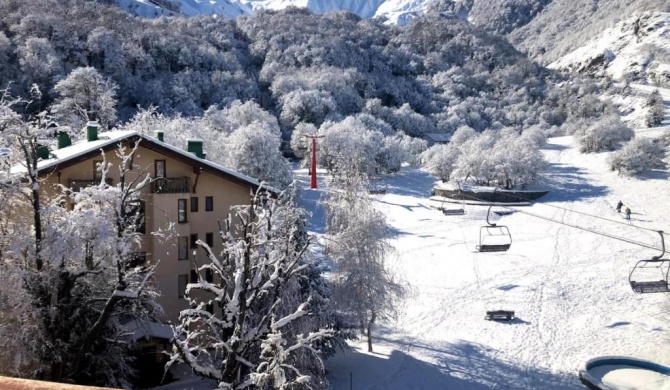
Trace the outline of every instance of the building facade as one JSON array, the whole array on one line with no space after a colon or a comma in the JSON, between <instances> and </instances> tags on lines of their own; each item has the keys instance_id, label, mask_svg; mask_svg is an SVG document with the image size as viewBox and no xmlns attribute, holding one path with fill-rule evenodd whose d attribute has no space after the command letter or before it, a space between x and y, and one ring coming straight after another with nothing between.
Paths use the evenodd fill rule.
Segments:
<instances>
[{"instance_id":1,"label":"building facade","mask_svg":"<svg viewBox=\"0 0 670 390\"><path fill-rule=\"evenodd\" d=\"M136 248L135 254L137 263L158 264L155 273L155 282L161 294L158 300L165 312L163 320L176 322L180 310L187 308L184 292L187 284L196 279L195 268L207 259L202 251L197 249L197 239L208 243L216 253L220 252L222 243L219 234L219 221L225 220L233 205L250 204L251 194L259 188L260 183L254 179L205 160L201 140L189 140L189 152L164 143L161 134L156 138L129 131L115 131L98 134L95 124L90 123L87 140L72 145L66 140L59 140L59 148L52 150L38 162L39 177L43 180L40 192L47 196L59 193L59 184L76 191L85 186L101 183L102 174L98 167L103 160L111 166L106 176L107 183L114 186L120 181L119 169L120 161L117 152L122 144L128 152L137 142L138 148L133 156L132 170L126 177L126 182L151 177L151 183L141 190L141 212L145 215L139 231L143 234L140 247ZM174 227L165 235L156 235L151 232L164 231L170 226Z\"/></svg>"}]
</instances>

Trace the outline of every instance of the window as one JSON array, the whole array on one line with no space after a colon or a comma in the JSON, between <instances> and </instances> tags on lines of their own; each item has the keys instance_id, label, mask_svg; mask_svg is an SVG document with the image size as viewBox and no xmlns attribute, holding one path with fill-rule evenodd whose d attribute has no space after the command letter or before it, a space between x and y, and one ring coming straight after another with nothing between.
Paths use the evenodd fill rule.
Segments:
<instances>
[{"instance_id":1,"label":"window","mask_svg":"<svg viewBox=\"0 0 670 390\"><path fill-rule=\"evenodd\" d=\"M155 160L155 177L158 178L162 178L166 177L166 160Z\"/></svg>"},{"instance_id":2,"label":"window","mask_svg":"<svg viewBox=\"0 0 670 390\"><path fill-rule=\"evenodd\" d=\"M205 272L205 280L210 283L214 282L213 281L213 271L210 269L206 269Z\"/></svg>"},{"instance_id":3,"label":"window","mask_svg":"<svg viewBox=\"0 0 670 390\"><path fill-rule=\"evenodd\" d=\"M178 237L178 260L188 260L188 237L183 236L185 237Z\"/></svg>"},{"instance_id":4,"label":"window","mask_svg":"<svg viewBox=\"0 0 670 390\"><path fill-rule=\"evenodd\" d=\"M100 181L102 178L102 172L101 172L103 161L101 160L94 160L93 163L93 179L96 181Z\"/></svg>"},{"instance_id":5,"label":"window","mask_svg":"<svg viewBox=\"0 0 670 390\"><path fill-rule=\"evenodd\" d=\"M193 212L198 212L198 197L191 197L190 200L190 211Z\"/></svg>"},{"instance_id":6,"label":"window","mask_svg":"<svg viewBox=\"0 0 670 390\"><path fill-rule=\"evenodd\" d=\"M213 233L206 233L206 236L205 241L207 245L211 248L213 247Z\"/></svg>"},{"instance_id":7,"label":"window","mask_svg":"<svg viewBox=\"0 0 670 390\"><path fill-rule=\"evenodd\" d=\"M181 223L186 223L187 221L187 208L186 210L187 200L185 199L178 199L178 222Z\"/></svg>"},{"instance_id":8,"label":"window","mask_svg":"<svg viewBox=\"0 0 670 390\"><path fill-rule=\"evenodd\" d=\"M182 274L177 276L178 278L178 298L184 298L186 293L186 287L188 283L189 274Z\"/></svg>"},{"instance_id":9,"label":"window","mask_svg":"<svg viewBox=\"0 0 670 390\"><path fill-rule=\"evenodd\" d=\"M212 303L208 303L206 306L206 311L210 313L211 314L213 314L214 310L213 304Z\"/></svg>"},{"instance_id":10,"label":"window","mask_svg":"<svg viewBox=\"0 0 670 390\"><path fill-rule=\"evenodd\" d=\"M197 271L193 270L191 270L190 275L190 283L197 283L198 281L198 276Z\"/></svg>"},{"instance_id":11,"label":"window","mask_svg":"<svg viewBox=\"0 0 670 390\"><path fill-rule=\"evenodd\" d=\"M191 234L190 237L190 248L193 249L197 249L198 234Z\"/></svg>"},{"instance_id":12,"label":"window","mask_svg":"<svg viewBox=\"0 0 670 390\"><path fill-rule=\"evenodd\" d=\"M205 211L213 211L213 198L212 196L209 196L205 197Z\"/></svg>"}]
</instances>

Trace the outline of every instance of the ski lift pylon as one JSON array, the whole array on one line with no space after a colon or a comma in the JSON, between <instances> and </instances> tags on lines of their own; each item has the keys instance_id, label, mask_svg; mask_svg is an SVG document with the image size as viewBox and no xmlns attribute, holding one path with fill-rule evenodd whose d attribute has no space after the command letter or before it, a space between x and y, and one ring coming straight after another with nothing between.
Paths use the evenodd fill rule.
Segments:
<instances>
[{"instance_id":1,"label":"ski lift pylon","mask_svg":"<svg viewBox=\"0 0 670 390\"><path fill-rule=\"evenodd\" d=\"M512 242L512 238L508 228L504 225L500 225L490 222L490 214L493 204L491 204L488 209L486 218L487 226L482 226L480 229L479 245L476 246L477 251L482 252L501 252L509 250Z\"/></svg>"},{"instance_id":2,"label":"ski lift pylon","mask_svg":"<svg viewBox=\"0 0 670 390\"><path fill-rule=\"evenodd\" d=\"M670 270L670 260L661 258L665 255L665 248L663 231L658 231L661 238L662 249L662 253L647 260L639 260L636 264L630 271L629 276L629 282L633 291L637 293L665 293L670 292L669 280L668 278Z\"/></svg>"}]
</instances>

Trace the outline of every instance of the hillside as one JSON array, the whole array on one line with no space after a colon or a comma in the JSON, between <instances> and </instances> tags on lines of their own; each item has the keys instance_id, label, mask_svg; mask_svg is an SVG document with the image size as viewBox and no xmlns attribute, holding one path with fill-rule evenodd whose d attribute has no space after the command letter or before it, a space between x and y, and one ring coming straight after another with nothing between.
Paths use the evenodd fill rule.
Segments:
<instances>
[{"instance_id":1,"label":"hillside","mask_svg":"<svg viewBox=\"0 0 670 390\"><path fill-rule=\"evenodd\" d=\"M645 13L640 15L627 19L606 30L601 34L578 49L564 56L560 59L550 64L550 68L582 73L597 76L607 76L617 79L623 79L640 81L652 84L670 85L670 44L668 38L670 31L670 13Z\"/></svg>"},{"instance_id":2,"label":"hillside","mask_svg":"<svg viewBox=\"0 0 670 390\"><path fill-rule=\"evenodd\" d=\"M509 33L508 37L511 43L537 60L546 64L553 62L584 44L618 22L631 18L643 11L647 12L658 11L669 11L667 2L656 0L617 0L600 2L589 0L555 0L544 8L542 12L525 25Z\"/></svg>"}]
</instances>

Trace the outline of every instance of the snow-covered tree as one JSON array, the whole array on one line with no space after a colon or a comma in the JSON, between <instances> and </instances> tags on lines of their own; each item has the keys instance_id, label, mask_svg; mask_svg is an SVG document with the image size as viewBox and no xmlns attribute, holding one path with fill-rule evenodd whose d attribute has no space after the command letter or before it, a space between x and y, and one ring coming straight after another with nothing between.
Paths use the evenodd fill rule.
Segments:
<instances>
[{"instance_id":1,"label":"snow-covered tree","mask_svg":"<svg viewBox=\"0 0 670 390\"><path fill-rule=\"evenodd\" d=\"M324 323L313 318L317 308L314 285L301 283L309 278L310 265L306 255L309 242L303 231L303 212L294 206L290 197L284 196L274 199L272 195L259 191L254 195L250 205L234 207L232 215L223 223L220 236L223 241L223 251L218 255L205 243L198 241L203 255L195 265L196 279L186 286L186 296L191 308L181 311L179 324L174 327L174 337L170 365L180 361L188 364L196 375L217 380L219 389L298 388L328 388L318 346L328 344L333 334Z\"/></svg>"},{"instance_id":2,"label":"snow-covered tree","mask_svg":"<svg viewBox=\"0 0 670 390\"><path fill-rule=\"evenodd\" d=\"M282 189L286 188L292 181L292 172L288 163L281 153L280 148L280 139L279 134L274 133L266 126L261 123L256 122L249 125L238 128L226 139L225 149L226 155L221 164Z\"/></svg>"},{"instance_id":3,"label":"snow-covered tree","mask_svg":"<svg viewBox=\"0 0 670 390\"><path fill-rule=\"evenodd\" d=\"M135 264L134 250L138 249L142 219L139 195L149 179L133 172L133 157L137 148L120 147L115 159L118 163L120 182L115 186L106 185L105 177L112 164L103 163L101 167L102 178L98 185L73 192L60 188L42 188L43 182L37 170L39 139L51 130L49 115L41 114L27 122L22 121L4 102L0 107L1 143L14 146L20 151L24 173L3 181L2 196L23 212L13 214L5 234L9 239L3 249L4 267L0 292L3 314L0 318L0 338L6 347L0 353L14 362L16 372L23 376L76 383L127 387L132 373L129 356L132 348L121 325L121 320L146 320L161 309L155 304L156 291L148 282L152 275L154 266ZM72 203L72 210L65 206Z\"/></svg>"},{"instance_id":4,"label":"snow-covered tree","mask_svg":"<svg viewBox=\"0 0 670 390\"><path fill-rule=\"evenodd\" d=\"M358 174L373 175L377 168L376 158L381 150L383 135L376 131L371 131L366 128L365 124L355 117L347 117L341 122L326 122L319 128L319 134L324 136L319 142L319 151L318 156L319 162L327 168L335 177L350 175L349 169L355 169Z\"/></svg>"},{"instance_id":5,"label":"snow-covered tree","mask_svg":"<svg viewBox=\"0 0 670 390\"><path fill-rule=\"evenodd\" d=\"M460 146L461 145L470 139L475 137L479 134L475 130L468 126L461 126L455 131L450 140L450 143L456 146Z\"/></svg>"},{"instance_id":6,"label":"snow-covered tree","mask_svg":"<svg viewBox=\"0 0 670 390\"><path fill-rule=\"evenodd\" d=\"M449 181L454 170L456 162L460 156L460 150L456 145L449 143L451 144L437 144L425 151L422 155L422 167L431 174L436 176L443 181Z\"/></svg>"},{"instance_id":7,"label":"snow-covered tree","mask_svg":"<svg viewBox=\"0 0 670 390\"><path fill-rule=\"evenodd\" d=\"M112 82L104 77L94 67L84 67L73 70L64 80L57 83L54 89L60 96L52 108L53 113L60 118L62 123L77 129L83 128L86 122L96 119L104 128L113 123L116 118L116 92L117 86Z\"/></svg>"},{"instance_id":8,"label":"snow-covered tree","mask_svg":"<svg viewBox=\"0 0 670 390\"><path fill-rule=\"evenodd\" d=\"M659 124L663 121L665 114L665 109L662 96L659 90L655 89L649 96L645 104L648 111L645 118L646 125L649 127L652 127Z\"/></svg>"},{"instance_id":9,"label":"snow-covered tree","mask_svg":"<svg viewBox=\"0 0 670 390\"><path fill-rule=\"evenodd\" d=\"M666 154L666 149L661 140L646 138L634 138L621 149L613 153L608 157L607 162L612 171L617 171L619 174L632 175L638 174L656 168L663 168L665 165L663 161Z\"/></svg>"},{"instance_id":10,"label":"snow-covered tree","mask_svg":"<svg viewBox=\"0 0 670 390\"><path fill-rule=\"evenodd\" d=\"M326 203L327 217L327 254L335 260L333 283L333 300L342 314L353 324L359 326L362 334L367 334L368 351L372 352L372 327L380 320L389 319L395 317L398 300L404 293L404 289L398 282L386 264L386 258L394 251L388 243L389 231L383 213L375 209L365 190L364 181L360 175L353 174L340 180L338 190L331 193ZM347 171L355 172L355 168Z\"/></svg>"},{"instance_id":11,"label":"snow-covered tree","mask_svg":"<svg viewBox=\"0 0 670 390\"><path fill-rule=\"evenodd\" d=\"M580 147L580 151L583 153L599 152L609 150L615 150L620 144L629 140L634 137L634 133L629 127L622 123L616 114L605 117L576 135L580 135L578 140Z\"/></svg>"},{"instance_id":12,"label":"snow-covered tree","mask_svg":"<svg viewBox=\"0 0 670 390\"><path fill-rule=\"evenodd\" d=\"M306 138L305 139L305 135L317 135L317 128L313 124L309 123L299 122L295 127L291 135L291 139L290 144L292 150L296 157L301 158L305 158L308 154L311 147L310 144L311 141Z\"/></svg>"}]
</instances>

